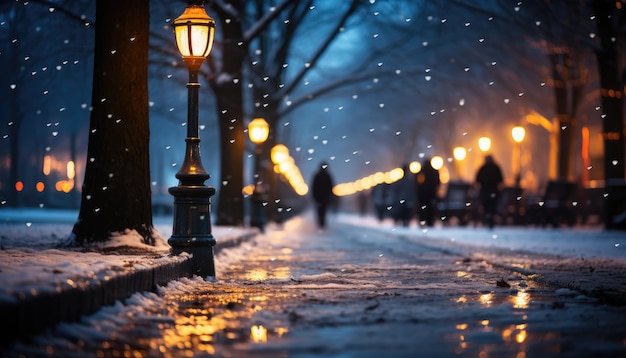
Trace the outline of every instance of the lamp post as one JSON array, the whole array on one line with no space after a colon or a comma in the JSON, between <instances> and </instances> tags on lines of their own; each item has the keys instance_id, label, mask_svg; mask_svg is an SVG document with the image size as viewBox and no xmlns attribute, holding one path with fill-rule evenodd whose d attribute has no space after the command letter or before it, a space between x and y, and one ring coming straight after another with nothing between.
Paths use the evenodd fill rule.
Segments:
<instances>
[{"instance_id":1,"label":"lamp post","mask_svg":"<svg viewBox=\"0 0 626 358\"><path fill-rule=\"evenodd\" d=\"M215 270L213 248L216 242L211 233L210 204L210 199L215 193L215 188L204 185L204 181L210 178L209 173L202 166L200 155L200 141L198 129L198 93L200 85L198 81L198 74L200 66L211 51L215 28L215 21L208 16L201 1L189 1L187 6L182 15L173 22L176 44L189 71L188 94L188 109L186 151L182 166L175 176L179 181L178 186L169 188L169 193L174 196L174 218L172 235L168 241L172 249L172 254L176 255L185 252L192 254L191 264L194 274L202 277L215 276Z\"/></svg>"},{"instance_id":2,"label":"lamp post","mask_svg":"<svg viewBox=\"0 0 626 358\"><path fill-rule=\"evenodd\" d=\"M259 228L261 232L264 232L265 216L263 210L264 203L267 200L265 186L260 170L260 158L262 151L261 145L267 140L269 133L269 124L262 118L255 118L248 124L248 134L251 141L255 144L254 167L254 190L252 196L251 226Z\"/></svg>"},{"instance_id":3,"label":"lamp post","mask_svg":"<svg viewBox=\"0 0 626 358\"><path fill-rule=\"evenodd\" d=\"M521 176L522 160L521 147L521 143L524 139L525 135L525 131L524 127L520 126L514 126L511 131L512 137L516 144L514 148L517 153L513 152L514 160L517 159L518 162L517 173L515 177L515 186L518 187L520 186Z\"/></svg>"}]
</instances>

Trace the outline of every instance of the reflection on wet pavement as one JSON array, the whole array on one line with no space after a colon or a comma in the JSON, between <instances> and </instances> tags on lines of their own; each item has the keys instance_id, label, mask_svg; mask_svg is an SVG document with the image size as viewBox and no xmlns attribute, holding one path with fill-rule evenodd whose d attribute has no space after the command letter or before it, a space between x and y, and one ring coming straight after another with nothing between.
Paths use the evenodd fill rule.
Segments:
<instances>
[{"instance_id":1,"label":"reflection on wet pavement","mask_svg":"<svg viewBox=\"0 0 626 358\"><path fill-rule=\"evenodd\" d=\"M39 351L62 356L64 352L96 352L97 356L143 357L148 356L182 357L195 356L233 357L266 357L289 356L320 357L442 356L505 357L525 358L561 355L570 357L605 356L626 356L626 329L623 324L626 314L624 307L599 306L594 300L570 290L557 290L539 285L527 275L491 265L481 259L473 259L423 247L419 242L338 228L326 233L317 232L301 222L302 227L296 236L285 229L262 235L253 245L232 249L230 260L217 256L218 280L208 282L198 278L180 280L160 289L159 293L133 297L138 303L134 307L132 300L109 316L96 317L84 323L102 335L97 339L89 339L59 331ZM82 326L75 331L89 329Z\"/></svg>"}]
</instances>

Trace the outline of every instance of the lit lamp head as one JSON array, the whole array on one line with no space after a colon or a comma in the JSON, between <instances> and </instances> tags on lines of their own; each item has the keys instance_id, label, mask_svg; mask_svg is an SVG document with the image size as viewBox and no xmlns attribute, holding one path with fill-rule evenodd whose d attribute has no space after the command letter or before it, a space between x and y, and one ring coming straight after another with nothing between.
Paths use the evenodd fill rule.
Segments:
<instances>
[{"instance_id":1,"label":"lit lamp head","mask_svg":"<svg viewBox=\"0 0 626 358\"><path fill-rule=\"evenodd\" d=\"M263 143L267 140L269 133L269 126L267 122L262 118L255 118L249 123L248 128L248 132L250 140L254 143L258 145Z\"/></svg>"},{"instance_id":2,"label":"lit lamp head","mask_svg":"<svg viewBox=\"0 0 626 358\"><path fill-rule=\"evenodd\" d=\"M481 151L486 152L491 148L491 139L488 137L480 137L478 141L478 145Z\"/></svg>"},{"instance_id":3,"label":"lit lamp head","mask_svg":"<svg viewBox=\"0 0 626 358\"><path fill-rule=\"evenodd\" d=\"M442 168L443 168L444 162L443 158L440 156L435 156L431 158L430 163L431 165L434 169L439 170Z\"/></svg>"},{"instance_id":4,"label":"lit lamp head","mask_svg":"<svg viewBox=\"0 0 626 358\"><path fill-rule=\"evenodd\" d=\"M183 59L190 70L198 70L205 59L211 51L214 38L215 28L215 21L207 14L201 1L191 1L181 16L174 20L173 25L177 47L183 58Z\"/></svg>"},{"instance_id":5,"label":"lit lamp head","mask_svg":"<svg viewBox=\"0 0 626 358\"><path fill-rule=\"evenodd\" d=\"M271 150L271 159L273 163L278 165L279 164L283 162L289 158L289 151L287 147L282 144L276 144Z\"/></svg>"},{"instance_id":6,"label":"lit lamp head","mask_svg":"<svg viewBox=\"0 0 626 358\"><path fill-rule=\"evenodd\" d=\"M453 151L453 155L454 157L457 161L461 161L465 159L467 155L467 150L463 147L455 147Z\"/></svg>"},{"instance_id":7,"label":"lit lamp head","mask_svg":"<svg viewBox=\"0 0 626 358\"><path fill-rule=\"evenodd\" d=\"M515 126L512 130L512 136L513 140L517 143L521 143L524 139L525 135L525 131L524 127L519 126Z\"/></svg>"}]
</instances>

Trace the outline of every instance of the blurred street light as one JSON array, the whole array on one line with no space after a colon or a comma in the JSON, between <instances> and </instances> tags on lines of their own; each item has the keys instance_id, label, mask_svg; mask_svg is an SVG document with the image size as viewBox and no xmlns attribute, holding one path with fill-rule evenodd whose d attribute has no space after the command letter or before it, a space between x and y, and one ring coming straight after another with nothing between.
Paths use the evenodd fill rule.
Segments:
<instances>
[{"instance_id":1,"label":"blurred street light","mask_svg":"<svg viewBox=\"0 0 626 358\"><path fill-rule=\"evenodd\" d=\"M430 162L432 167L437 170L439 170L443 167L444 161L442 157L440 156L433 156Z\"/></svg>"},{"instance_id":2,"label":"blurred street light","mask_svg":"<svg viewBox=\"0 0 626 358\"><path fill-rule=\"evenodd\" d=\"M512 137L515 142L519 144L520 143L524 140L525 136L525 131L524 127L520 126L514 126L512 130Z\"/></svg>"},{"instance_id":3,"label":"blurred street light","mask_svg":"<svg viewBox=\"0 0 626 358\"><path fill-rule=\"evenodd\" d=\"M284 145L282 144L277 144L272 148L271 153L271 159L274 164L278 165L283 162L289 158L289 152L288 148Z\"/></svg>"},{"instance_id":4,"label":"blurred street light","mask_svg":"<svg viewBox=\"0 0 626 358\"><path fill-rule=\"evenodd\" d=\"M457 172L458 177L462 180L464 175L462 165L461 161L462 162L467 156L467 152L466 148L462 147L458 146L460 147L455 147L453 150L453 156L455 160L455 168Z\"/></svg>"},{"instance_id":5,"label":"blurred street light","mask_svg":"<svg viewBox=\"0 0 626 358\"><path fill-rule=\"evenodd\" d=\"M253 227L257 227L263 233L266 219L264 211L264 206L267 201L265 186L261 173L260 163L260 159L262 152L262 145L267 139L269 135L269 124L262 118L255 118L248 124L248 134L251 141L255 144L254 163L253 169L254 187L252 195L252 206L250 221L250 225Z\"/></svg>"},{"instance_id":6,"label":"blurred street light","mask_svg":"<svg viewBox=\"0 0 626 358\"><path fill-rule=\"evenodd\" d=\"M198 74L200 67L212 48L215 29L215 21L207 15L202 1L189 1L187 6L182 15L173 22L176 44L189 71L188 94L188 111L186 149L185 156L181 169L177 172L176 177L179 181L178 186L169 188L169 193L174 196L174 218L172 235L168 241L172 248L172 254L177 255L185 251L192 255L191 263L195 274L202 277L215 276L215 270L213 248L216 242L211 233L210 199L215 193L215 188L204 185L205 180L209 179L210 175L202 166L200 155L200 145L198 115L198 94L200 85L198 81Z\"/></svg>"},{"instance_id":7,"label":"blurred street light","mask_svg":"<svg viewBox=\"0 0 626 358\"><path fill-rule=\"evenodd\" d=\"M248 128L248 132L250 140L257 145L264 143L267 139L269 135L269 124L262 118L255 118L249 123Z\"/></svg>"},{"instance_id":8,"label":"blurred street light","mask_svg":"<svg viewBox=\"0 0 626 358\"><path fill-rule=\"evenodd\" d=\"M488 152L491 148L491 139L488 137L482 137L478 139L478 145L479 149L483 152Z\"/></svg>"},{"instance_id":9,"label":"blurred street light","mask_svg":"<svg viewBox=\"0 0 626 358\"><path fill-rule=\"evenodd\" d=\"M515 186L520 186L521 178L522 165L522 161L521 144L525 137L525 131L524 127L520 126L513 127L511 132L513 140L517 144L514 146L513 161L517 160L517 172L515 176Z\"/></svg>"},{"instance_id":10,"label":"blurred street light","mask_svg":"<svg viewBox=\"0 0 626 358\"><path fill-rule=\"evenodd\" d=\"M558 138L560 129L558 120L555 119L551 121L535 111L532 111L523 118L529 123L542 128L549 134L549 155L548 178L554 180L557 176L557 162Z\"/></svg>"}]
</instances>

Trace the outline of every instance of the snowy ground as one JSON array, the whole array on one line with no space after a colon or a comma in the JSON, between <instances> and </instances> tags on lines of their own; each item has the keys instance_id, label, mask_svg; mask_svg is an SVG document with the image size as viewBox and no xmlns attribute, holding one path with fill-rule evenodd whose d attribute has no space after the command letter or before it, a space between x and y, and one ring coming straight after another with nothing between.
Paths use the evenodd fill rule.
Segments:
<instances>
[{"instance_id":1,"label":"snowy ground","mask_svg":"<svg viewBox=\"0 0 626 358\"><path fill-rule=\"evenodd\" d=\"M110 242L87 250L60 248L60 244L67 240L78 212L72 211L33 209L0 209L0 300L15 301L15 296L21 293L33 294L53 291L67 285L72 286L79 285L87 280L110 278L136 270L147 268L166 263L178 261L182 258L170 256L167 241L172 229L171 218L155 218L155 228L160 236L155 247L142 244L138 235L132 232L122 233L112 238ZM248 232L248 229L229 227L213 227L213 235L219 241L227 241ZM138 249L142 254L123 255L112 252L104 254L102 249L110 248L124 246Z\"/></svg>"},{"instance_id":2,"label":"snowy ground","mask_svg":"<svg viewBox=\"0 0 626 358\"><path fill-rule=\"evenodd\" d=\"M500 248L513 251L526 251L536 253L589 258L595 257L616 258L626 259L626 231L606 231L599 227L550 228L505 226L496 227L492 230L482 227L474 227L436 226L432 228L418 228L415 222L407 228L395 226L391 220L387 219L380 223L371 216L339 215L338 220L360 226L365 226L394 233L448 241L452 244L468 245L491 248Z\"/></svg>"},{"instance_id":3,"label":"snowy ground","mask_svg":"<svg viewBox=\"0 0 626 358\"><path fill-rule=\"evenodd\" d=\"M11 352L38 354L45 350L58 354L115 353L156 356L210 355L219 357L256 356L348 357L411 356L438 356L465 355L469 356L614 357L626 356L625 310L623 306L611 306L571 288L569 283L580 278L598 282L608 277L625 288L624 233L581 228L574 229L498 228L494 229L441 227L428 230L395 227L389 222L378 223L371 219L348 215L332 217L329 232L317 232L311 225L311 217L296 218L281 228L271 227L253 242L223 251L216 257L217 282L207 282L198 278L175 280L155 293L138 293L124 303L105 308L77 323L60 325L52 332L36 337L34 343L16 345ZM537 281L537 275L549 278L549 286ZM581 261L586 271L578 271Z\"/></svg>"},{"instance_id":4,"label":"snowy ground","mask_svg":"<svg viewBox=\"0 0 626 358\"><path fill-rule=\"evenodd\" d=\"M58 245L66 239L77 216L77 212L36 209L1 209L0 214L0 300L7 300L21 291L25 292L53 290L60 284L75 284L81 277L100 278L179 259L169 256L166 239L171 233L171 218L155 218L155 227L161 238L157 247L143 245L133 233L121 234L107 246L130 246L146 250L146 255L106 255L96 252L73 251L68 255L68 249L59 249ZM497 248L514 251L556 255L572 258L605 258L626 259L626 231L605 231L600 228L576 228L548 229L529 227L498 227L494 229L453 227L418 228L414 222L409 228L397 227L389 220L379 222L369 216L363 217L346 214L339 214L331 219L382 231L432 240L438 240L437 244L456 249L466 246L474 247ZM249 231L241 228L213 226L213 234L217 240L225 241Z\"/></svg>"}]
</instances>

